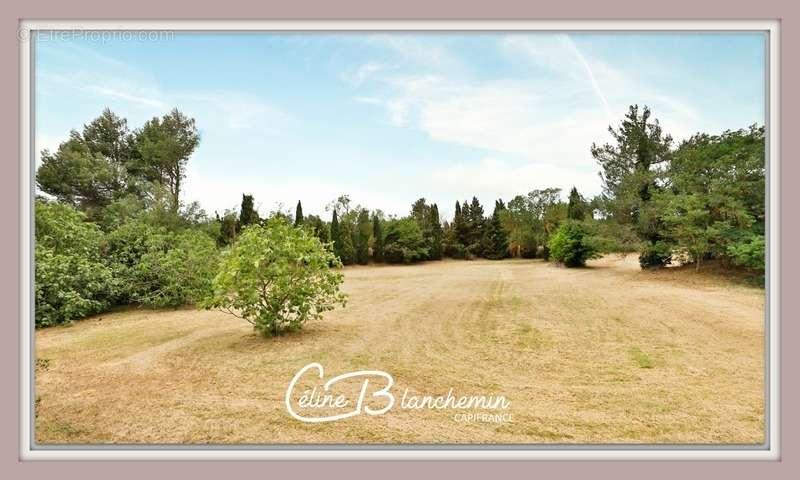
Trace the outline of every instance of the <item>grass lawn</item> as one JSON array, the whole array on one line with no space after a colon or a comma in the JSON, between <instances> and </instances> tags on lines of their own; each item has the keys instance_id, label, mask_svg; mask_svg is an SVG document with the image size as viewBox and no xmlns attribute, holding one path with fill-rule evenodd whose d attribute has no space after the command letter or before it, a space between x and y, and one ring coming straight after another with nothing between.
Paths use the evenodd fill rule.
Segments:
<instances>
[{"instance_id":1,"label":"grass lawn","mask_svg":"<svg viewBox=\"0 0 800 480\"><path fill-rule=\"evenodd\" d=\"M66 326L36 331L37 442L44 443L558 443L762 443L764 435L764 290L676 268L658 272L640 271L635 257L608 256L583 269L564 269L538 260L446 261L410 266L347 267L344 288L350 296L347 308L335 310L298 333L272 339L257 336L246 322L220 312L189 310L130 310L98 316ZM323 364L326 377L357 370L383 370L395 377L396 394L445 395L451 387L457 394L502 394L510 400L511 422L455 422L452 411L395 409L381 416L363 415L331 423L307 424L293 419L286 411L283 394L298 369L313 361Z\"/></svg>"}]
</instances>

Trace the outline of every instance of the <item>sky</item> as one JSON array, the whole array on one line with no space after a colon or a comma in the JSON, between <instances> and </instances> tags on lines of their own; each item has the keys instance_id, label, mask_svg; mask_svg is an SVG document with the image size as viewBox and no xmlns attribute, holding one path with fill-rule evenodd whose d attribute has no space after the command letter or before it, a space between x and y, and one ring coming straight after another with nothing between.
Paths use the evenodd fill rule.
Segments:
<instances>
[{"instance_id":1,"label":"sky","mask_svg":"<svg viewBox=\"0 0 800 480\"><path fill-rule=\"evenodd\" d=\"M340 195L348 193L353 203L397 215L407 215L412 202L421 197L438 204L442 217L451 218L455 201L477 196L489 213L496 198L507 200L535 189L574 186L588 198L601 192L598 167L590 152L591 144L609 142L608 125L618 125L630 104L648 105L666 132L679 141L699 132L714 133L765 123L765 35L760 33L360 33L173 33L144 38L38 37L35 52L35 138L37 151L57 149L73 129L79 130L108 107L134 128L176 107L196 120L202 141L188 162L183 201L198 201L208 213L238 207L243 193L253 194L261 216L277 209L293 212L297 200L302 200L304 212L330 217L324 206Z\"/></svg>"}]
</instances>

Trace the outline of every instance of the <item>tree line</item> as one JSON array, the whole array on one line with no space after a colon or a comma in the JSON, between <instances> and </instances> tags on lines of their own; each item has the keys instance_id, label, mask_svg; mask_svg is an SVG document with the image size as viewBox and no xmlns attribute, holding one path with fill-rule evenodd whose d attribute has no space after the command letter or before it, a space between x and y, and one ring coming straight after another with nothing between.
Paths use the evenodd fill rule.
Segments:
<instances>
[{"instance_id":1,"label":"tree line","mask_svg":"<svg viewBox=\"0 0 800 480\"><path fill-rule=\"evenodd\" d=\"M55 152L43 151L37 174L35 276L37 325L51 325L97 313L115 305L138 304L161 307L197 303L210 294L217 271L217 257L237 244L250 226L268 227L278 221L316 237L337 259L330 264L405 263L454 259L542 258L578 267L604 252L638 252L642 268L658 268L674 263L693 263L698 269L706 262L763 273L765 257L765 169L764 128L754 126L717 135L698 134L676 146L647 109L632 105L618 127L609 127L613 141L589 148L600 169L602 194L586 199L574 186L564 200L559 188L537 189L507 200L497 199L489 213L476 197L454 202L454 218L442 219L437 204L421 198L410 205L407 216L394 216L355 203L345 194L327 204L326 218L305 214L299 200L293 214L279 209L260 219L253 195L244 193L239 208L208 216L197 204L182 202L186 164L201 140L194 121L177 110L149 120L139 128L130 130L126 121L107 109L96 119L71 133Z\"/></svg>"}]
</instances>

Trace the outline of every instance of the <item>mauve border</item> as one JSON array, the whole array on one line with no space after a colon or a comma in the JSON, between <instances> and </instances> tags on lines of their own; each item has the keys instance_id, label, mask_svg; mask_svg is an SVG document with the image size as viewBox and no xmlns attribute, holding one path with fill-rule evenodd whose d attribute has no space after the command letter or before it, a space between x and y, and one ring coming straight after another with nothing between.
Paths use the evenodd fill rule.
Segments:
<instances>
[{"instance_id":1,"label":"mauve border","mask_svg":"<svg viewBox=\"0 0 800 480\"><path fill-rule=\"evenodd\" d=\"M756 4L738 1L709 1L701 3L682 0L650 5L628 0L616 0L582 4L568 1L538 5L528 2L499 0L490 4L451 0L434 3L411 0L384 5L358 0L344 0L335 3L311 2L282 3L262 1L230 0L222 4L203 4L182 0L167 3L148 0L116 5L96 0L78 0L67 3L44 0L33 4L4 4L0 7L5 33L0 53L7 67L0 76L5 108L1 132L6 144L16 146L2 164L0 203L6 222L20 225L19 208L19 52L16 33L20 19L110 19L114 18L163 19L444 19L778 19L781 25L781 64L779 85L798 85L799 72L796 56L789 46L797 44L798 7L790 1L764 0ZM424 468L431 475L447 473L485 476L523 474L586 476L609 474L665 478L694 473L698 475L723 474L732 478L767 474L775 478L790 477L796 451L796 415L790 407L781 409L781 460L773 462L562 462L501 464L496 462L459 465L449 462L425 463L357 463L288 462L272 464L216 462L198 465L187 462L79 462L20 462L19 449L19 311L20 239L18 226L14 234L2 236L3 280L0 297L5 305L13 305L5 324L0 371L6 381L1 409L5 433L2 438L3 471L15 478L51 475L92 477L97 476L137 477L154 473L172 474L190 473L200 478L237 474L330 475L348 470L371 475L416 475ZM781 248L780 289L779 318L790 320L781 324L781 345L788 345L783 339L797 340L797 326L791 321L799 301L786 293L794 291L796 274L789 267L797 265L797 253ZM792 206L799 195L787 187L797 176L797 163L785 160L780 165L780 205ZM798 398L797 375L786 374L789 368L783 368L780 380L780 405L793 406ZM779 223L780 244L790 246L797 237L797 220L781 212ZM781 132L794 131L798 124L798 112L783 107L780 113ZM781 159L791 159L798 155L797 137L781 135ZM781 366L797 365L798 351L781 348ZM797 105L797 93L780 87L781 105Z\"/></svg>"}]
</instances>

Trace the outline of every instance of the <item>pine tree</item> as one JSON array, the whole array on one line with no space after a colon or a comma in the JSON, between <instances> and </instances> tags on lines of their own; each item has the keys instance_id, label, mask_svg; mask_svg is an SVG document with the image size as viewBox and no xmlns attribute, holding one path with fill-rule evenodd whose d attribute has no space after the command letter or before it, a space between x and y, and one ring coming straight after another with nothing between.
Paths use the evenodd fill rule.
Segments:
<instances>
[{"instance_id":1,"label":"pine tree","mask_svg":"<svg viewBox=\"0 0 800 480\"><path fill-rule=\"evenodd\" d=\"M570 192L569 197L569 201L567 211L567 218L575 220L583 220L585 216L585 202L581 195L578 192L574 185Z\"/></svg>"},{"instance_id":2,"label":"pine tree","mask_svg":"<svg viewBox=\"0 0 800 480\"><path fill-rule=\"evenodd\" d=\"M260 221L258 214L254 208L254 199L252 195L243 194L239 219L240 230L247 226L259 223Z\"/></svg>"},{"instance_id":3,"label":"pine tree","mask_svg":"<svg viewBox=\"0 0 800 480\"><path fill-rule=\"evenodd\" d=\"M465 248L468 244L469 240L468 235L467 219L465 215L465 211L466 209L468 214L468 206L467 202L464 202L464 208L461 207L457 200L455 207L455 212L453 226L458 244Z\"/></svg>"},{"instance_id":4,"label":"pine tree","mask_svg":"<svg viewBox=\"0 0 800 480\"><path fill-rule=\"evenodd\" d=\"M384 260L384 241L382 228L381 221L378 215L373 215L372 219L373 225L373 259L375 262L382 263Z\"/></svg>"},{"instance_id":5,"label":"pine tree","mask_svg":"<svg viewBox=\"0 0 800 480\"><path fill-rule=\"evenodd\" d=\"M478 255L482 253L481 245L484 235L484 225L485 221L483 208L476 197L474 195L467 211L464 215L466 219L467 229L467 250L469 254ZM465 211L462 208L462 213Z\"/></svg>"},{"instance_id":6,"label":"pine tree","mask_svg":"<svg viewBox=\"0 0 800 480\"><path fill-rule=\"evenodd\" d=\"M490 259L501 259L507 257L508 243L507 234L503 228L501 215L505 208L505 206L501 199L496 202L494 211L486 226L485 245L485 250L484 255Z\"/></svg>"},{"instance_id":7,"label":"pine tree","mask_svg":"<svg viewBox=\"0 0 800 480\"><path fill-rule=\"evenodd\" d=\"M433 260L439 260L442 258L443 246L442 247L443 239L443 233L442 226L440 222L439 213L437 204L434 203L431 207L429 218L430 246L429 257Z\"/></svg>"},{"instance_id":8,"label":"pine tree","mask_svg":"<svg viewBox=\"0 0 800 480\"><path fill-rule=\"evenodd\" d=\"M296 207L296 211L294 225L298 226L302 224L304 220L301 202L299 199Z\"/></svg>"},{"instance_id":9,"label":"pine tree","mask_svg":"<svg viewBox=\"0 0 800 480\"><path fill-rule=\"evenodd\" d=\"M358 215L357 220L356 231L354 236L355 244L355 262L359 264L366 265L369 259L369 240L371 232L371 228L369 214L366 209L361 209Z\"/></svg>"}]
</instances>

